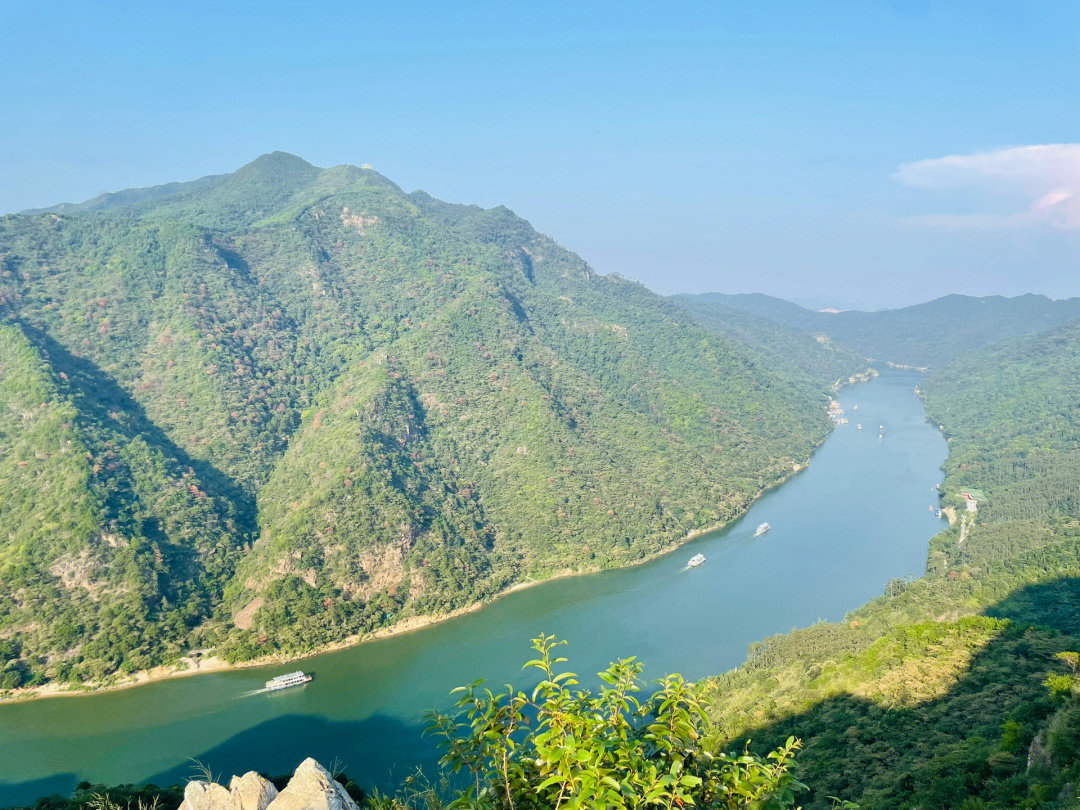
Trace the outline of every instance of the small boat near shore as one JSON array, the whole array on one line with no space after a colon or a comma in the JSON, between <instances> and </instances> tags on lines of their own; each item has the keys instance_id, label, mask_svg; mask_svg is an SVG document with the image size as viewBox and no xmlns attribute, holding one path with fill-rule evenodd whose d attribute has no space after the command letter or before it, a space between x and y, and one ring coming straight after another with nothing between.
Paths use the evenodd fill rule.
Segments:
<instances>
[{"instance_id":1,"label":"small boat near shore","mask_svg":"<svg viewBox=\"0 0 1080 810\"><path fill-rule=\"evenodd\" d=\"M754 535L756 537L762 535L771 529L771 524L767 522L762 522L756 529Z\"/></svg>"},{"instance_id":2,"label":"small boat near shore","mask_svg":"<svg viewBox=\"0 0 1080 810\"><path fill-rule=\"evenodd\" d=\"M702 554L698 553L689 560L687 564L688 567L696 567L701 565L706 561L706 557Z\"/></svg>"},{"instance_id":3,"label":"small boat near shore","mask_svg":"<svg viewBox=\"0 0 1080 810\"><path fill-rule=\"evenodd\" d=\"M278 691L292 687L302 685L311 681L313 677L301 671L293 672L277 676L265 682L265 687L266 691Z\"/></svg>"}]
</instances>

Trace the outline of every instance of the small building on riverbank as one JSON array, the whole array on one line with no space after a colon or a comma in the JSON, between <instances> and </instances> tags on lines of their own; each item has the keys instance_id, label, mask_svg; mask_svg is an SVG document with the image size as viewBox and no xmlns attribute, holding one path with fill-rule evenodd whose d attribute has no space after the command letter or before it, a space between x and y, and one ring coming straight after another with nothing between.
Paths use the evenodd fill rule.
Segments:
<instances>
[{"instance_id":1,"label":"small building on riverbank","mask_svg":"<svg viewBox=\"0 0 1080 810\"><path fill-rule=\"evenodd\" d=\"M977 511L978 502L984 499L982 491L977 489L961 490L960 496L965 500L966 510L972 513Z\"/></svg>"}]
</instances>

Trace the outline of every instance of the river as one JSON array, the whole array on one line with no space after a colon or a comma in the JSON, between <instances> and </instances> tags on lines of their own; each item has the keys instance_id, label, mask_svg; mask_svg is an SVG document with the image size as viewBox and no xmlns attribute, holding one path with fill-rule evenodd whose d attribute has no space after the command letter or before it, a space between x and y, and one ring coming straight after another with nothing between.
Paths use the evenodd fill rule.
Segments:
<instances>
[{"instance_id":1,"label":"river","mask_svg":"<svg viewBox=\"0 0 1080 810\"><path fill-rule=\"evenodd\" d=\"M315 676L311 684L279 693L247 695L271 676L297 667L247 669L179 678L91 696L50 698L0 706L0 807L71 789L80 781L173 783L191 776L194 757L225 778L252 768L275 774L289 772L307 755L328 766L337 759L361 785L389 785L432 759L432 742L421 737L424 709L447 706L449 689L482 676L496 684L522 681L521 664L530 657L529 638L543 632L565 637L572 670L592 674L614 658L637 655L650 678L677 671L691 680L741 664L751 641L821 620L836 620L881 592L889 578L921 575L929 538L943 527L930 510L947 450L943 436L928 422L914 390L918 374L886 369L875 381L844 388L839 397L851 423L837 428L815 454L809 467L756 501L744 517L723 529L697 538L671 554L632 568L552 581L511 594L478 611L427 628L307 659L300 666ZM708 557L702 567L686 569L686 561L699 551ZM773 529L761 537L752 537L755 525L769 520Z\"/></svg>"}]
</instances>

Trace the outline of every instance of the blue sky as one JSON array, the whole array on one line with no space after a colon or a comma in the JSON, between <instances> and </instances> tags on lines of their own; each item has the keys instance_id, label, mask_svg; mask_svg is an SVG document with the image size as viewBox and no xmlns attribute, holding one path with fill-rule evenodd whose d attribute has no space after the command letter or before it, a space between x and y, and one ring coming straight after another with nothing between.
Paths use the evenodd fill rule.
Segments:
<instances>
[{"instance_id":1,"label":"blue sky","mask_svg":"<svg viewBox=\"0 0 1080 810\"><path fill-rule=\"evenodd\" d=\"M528 3L410 4L406 3L204 4L46 4L1 0L0 212L81 199L106 191L229 171L268 151L284 149L319 165L368 163L408 190L420 188L449 201L507 205L604 272L620 272L664 293L684 291L766 292L816 304L873 307L912 303L946 293L1080 295L1080 5L1073 3Z\"/></svg>"}]
</instances>

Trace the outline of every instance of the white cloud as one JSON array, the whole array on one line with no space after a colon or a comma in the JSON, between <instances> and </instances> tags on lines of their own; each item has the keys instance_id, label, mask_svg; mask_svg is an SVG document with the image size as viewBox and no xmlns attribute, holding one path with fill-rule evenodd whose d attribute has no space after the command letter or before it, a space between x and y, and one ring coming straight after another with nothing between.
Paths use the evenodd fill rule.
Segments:
<instances>
[{"instance_id":1,"label":"white cloud","mask_svg":"<svg viewBox=\"0 0 1080 810\"><path fill-rule=\"evenodd\" d=\"M1009 213L934 214L907 218L907 222L919 225L949 228L1021 228L1045 224L1064 230L1080 230L1080 144L1049 144L1006 148L972 155L954 155L902 164L892 177L908 186L932 190L968 187L989 194L1016 196L1030 201L1028 207Z\"/></svg>"}]
</instances>

